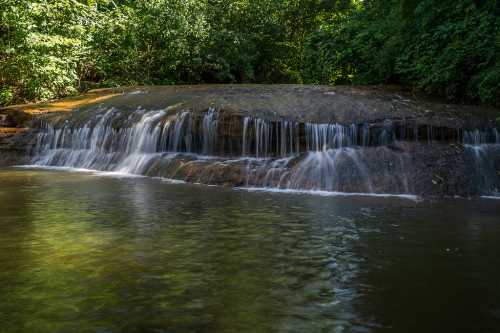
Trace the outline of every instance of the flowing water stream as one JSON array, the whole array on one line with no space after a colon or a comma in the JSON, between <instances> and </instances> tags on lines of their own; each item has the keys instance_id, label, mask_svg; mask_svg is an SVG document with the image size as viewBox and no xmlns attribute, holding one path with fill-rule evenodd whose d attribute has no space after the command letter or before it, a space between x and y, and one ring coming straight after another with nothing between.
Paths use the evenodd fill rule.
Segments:
<instances>
[{"instance_id":1,"label":"flowing water stream","mask_svg":"<svg viewBox=\"0 0 500 333\"><path fill-rule=\"evenodd\" d=\"M410 120L398 121L386 120L378 124L365 123L345 125L334 123L312 123L287 120L270 120L223 113L211 108L204 113L183 112L172 115L165 110L151 111L140 109L130 112L112 108L104 110L95 110L88 115L75 114L75 118L62 121L45 121L41 123L37 142L33 149L33 164L40 166L76 168L169 178L199 183L290 190L305 190L339 192L410 195L418 192L421 179L416 174L426 165L397 144L423 145L445 147L452 143L465 148L465 160L449 163L471 166L462 176L469 177L476 188L472 192L484 195L497 195L500 187L496 157L500 149L500 137L497 128L467 130L422 125ZM419 161L424 164L417 168Z\"/></svg>"},{"instance_id":2,"label":"flowing water stream","mask_svg":"<svg viewBox=\"0 0 500 333\"><path fill-rule=\"evenodd\" d=\"M499 332L500 323L500 200L488 199L420 201L401 198L318 196L261 192L257 193L221 187L181 184L143 177L121 178L86 172L81 173L11 168L0 171L0 332L35 332L382 332ZM122 146L131 152L148 142Z\"/></svg>"}]
</instances>

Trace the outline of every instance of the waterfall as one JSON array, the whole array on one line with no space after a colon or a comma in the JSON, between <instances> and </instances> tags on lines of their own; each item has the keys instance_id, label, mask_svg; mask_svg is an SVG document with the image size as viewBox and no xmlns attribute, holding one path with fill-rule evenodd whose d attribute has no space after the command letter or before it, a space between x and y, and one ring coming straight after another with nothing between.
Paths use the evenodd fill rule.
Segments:
<instances>
[{"instance_id":1,"label":"waterfall","mask_svg":"<svg viewBox=\"0 0 500 333\"><path fill-rule=\"evenodd\" d=\"M325 151L323 150L352 146L357 144L357 126L355 125L346 126L338 124L317 124L305 123L306 143L308 151Z\"/></svg>"},{"instance_id":2,"label":"waterfall","mask_svg":"<svg viewBox=\"0 0 500 333\"><path fill-rule=\"evenodd\" d=\"M481 130L477 129L471 130L467 130L463 131L463 144L476 145L487 144L489 143L500 144L500 138L498 130L495 128L487 130Z\"/></svg>"},{"instance_id":3,"label":"waterfall","mask_svg":"<svg viewBox=\"0 0 500 333\"><path fill-rule=\"evenodd\" d=\"M249 127L252 120L250 117L244 117L243 122L242 142L242 156L248 156L250 150L248 138L249 132Z\"/></svg>"},{"instance_id":4,"label":"waterfall","mask_svg":"<svg viewBox=\"0 0 500 333\"><path fill-rule=\"evenodd\" d=\"M126 112L112 108L91 113L84 117L75 113L73 118L57 118L40 123L39 132L33 152L33 163L37 165L79 168L181 179L192 182L302 190L361 192L376 193L412 193L415 189L414 162L406 152L390 148L402 140L418 145L421 141L431 144L461 142L473 161L473 172L484 193L498 192L499 187L496 162L491 159L500 143L498 129L450 129L411 122L406 119L402 121L387 120L369 123L351 124L301 122L288 119L272 120L224 113L211 108L204 112L185 111L174 114L165 110L147 111L139 108L134 112Z\"/></svg>"},{"instance_id":5,"label":"waterfall","mask_svg":"<svg viewBox=\"0 0 500 333\"><path fill-rule=\"evenodd\" d=\"M169 131L164 135L168 135L169 139L169 149L167 150L174 152L185 151L190 152L192 145L191 146L192 134L192 122L191 113L186 111L181 113L177 120L174 122L173 127L168 128Z\"/></svg>"},{"instance_id":6,"label":"waterfall","mask_svg":"<svg viewBox=\"0 0 500 333\"><path fill-rule=\"evenodd\" d=\"M498 178L498 172L493 160L491 159L491 155L495 153L489 145L481 144L479 145L466 145L467 150L474 161L474 167L475 171L474 174L476 175L477 181L484 190L484 195L493 194L500 194L500 182ZM497 155L499 150L496 150Z\"/></svg>"},{"instance_id":7,"label":"waterfall","mask_svg":"<svg viewBox=\"0 0 500 333\"><path fill-rule=\"evenodd\" d=\"M204 155L212 155L216 152L217 136L217 128L218 124L217 117L218 114L214 108L210 108L203 118L203 129L202 133L203 137L202 141L203 147L202 151Z\"/></svg>"},{"instance_id":8,"label":"waterfall","mask_svg":"<svg viewBox=\"0 0 500 333\"><path fill-rule=\"evenodd\" d=\"M477 181L484 190L484 194L500 194L500 180L499 180L497 168L491 156L498 153L498 146L500 146L500 138L497 128L492 129L482 131L478 129L463 131L463 142L469 154L474 161L474 169L478 179Z\"/></svg>"},{"instance_id":9,"label":"waterfall","mask_svg":"<svg viewBox=\"0 0 500 333\"><path fill-rule=\"evenodd\" d=\"M287 121L285 120L280 122L280 156L283 157L299 154L300 150L299 141L299 125L297 122Z\"/></svg>"},{"instance_id":10,"label":"waterfall","mask_svg":"<svg viewBox=\"0 0 500 333\"><path fill-rule=\"evenodd\" d=\"M255 137L256 157L258 158L267 157L269 154L269 147L271 139L270 134L270 129L271 129L269 121L257 118L258 119L254 119L255 133Z\"/></svg>"},{"instance_id":11,"label":"waterfall","mask_svg":"<svg viewBox=\"0 0 500 333\"><path fill-rule=\"evenodd\" d=\"M390 120L385 120L384 122L383 129L381 133L379 138L379 142L383 145L387 145L395 140L395 135L393 129L393 122Z\"/></svg>"},{"instance_id":12,"label":"waterfall","mask_svg":"<svg viewBox=\"0 0 500 333\"><path fill-rule=\"evenodd\" d=\"M370 137L369 126L368 124L363 124L362 129L362 145L365 147L369 146L370 141Z\"/></svg>"}]
</instances>

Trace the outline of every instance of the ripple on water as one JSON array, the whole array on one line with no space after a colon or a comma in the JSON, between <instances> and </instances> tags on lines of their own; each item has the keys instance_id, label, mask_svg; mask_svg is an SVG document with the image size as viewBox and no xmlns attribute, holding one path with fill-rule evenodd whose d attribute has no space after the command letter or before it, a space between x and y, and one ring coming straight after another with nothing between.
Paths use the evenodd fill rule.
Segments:
<instances>
[{"instance_id":1,"label":"ripple on water","mask_svg":"<svg viewBox=\"0 0 500 333\"><path fill-rule=\"evenodd\" d=\"M401 332L435 331L445 323L453 331L493 331L499 324L498 310L500 265L498 251L500 230L497 200L444 200L424 202L392 198L295 195L165 183L149 178L131 178L97 177L93 174L25 169L0 170L0 282L0 313L9 318L0 328L5 332L126 331L325 331L383 331L389 328ZM423 308L427 313L415 322L414 315ZM448 254L444 248L461 250ZM465 308L468 316L458 316Z\"/></svg>"}]
</instances>

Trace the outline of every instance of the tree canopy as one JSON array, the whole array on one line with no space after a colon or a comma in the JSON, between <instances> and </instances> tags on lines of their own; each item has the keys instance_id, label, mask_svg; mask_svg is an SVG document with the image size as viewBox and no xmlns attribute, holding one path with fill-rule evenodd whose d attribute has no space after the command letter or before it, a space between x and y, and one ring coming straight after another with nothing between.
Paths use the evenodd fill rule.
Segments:
<instances>
[{"instance_id":1,"label":"tree canopy","mask_svg":"<svg viewBox=\"0 0 500 333\"><path fill-rule=\"evenodd\" d=\"M43 100L71 94L88 88L140 84L227 83L255 82L260 83L371 84L400 84L408 88L446 97L452 100L500 105L500 4L493 0L199 0L0 0L0 104Z\"/></svg>"}]
</instances>

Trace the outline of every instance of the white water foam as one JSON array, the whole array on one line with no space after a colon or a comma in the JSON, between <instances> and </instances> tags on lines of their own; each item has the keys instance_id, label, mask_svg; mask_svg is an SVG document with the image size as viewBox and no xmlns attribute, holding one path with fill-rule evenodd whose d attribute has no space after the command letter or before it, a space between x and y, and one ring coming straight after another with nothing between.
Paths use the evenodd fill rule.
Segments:
<instances>
[{"instance_id":1,"label":"white water foam","mask_svg":"<svg viewBox=\"0 0 500 333\"><path fill-rule=\"evenodd\" d=\"M83 168L79 168L60 166L49 166L33 164L31 165L19 165L13 166L13 168L28 169L34 169L49 170L60 171L75 172L90 173L94 173L99 172L96 170Z\"/></svg>"},{"instance_id":2,"label":"white water foam","mask_svg":"<svg viewBox=\"0 0 500 333\"><path fill-rule=\"evenodd\" d=\"M500 200L500 196L481 196L480 198L484 199L495 200Z\"/></svg>"},{"instance_id":3,"label":"white water foam","mask_svg":"<svg viewBox=\"0 0 500 333\"><path fill-rule=\"evenodd\" d=\"M60 171L69 172L86 173L90 174L94 176L104 177L121 178L145 178L158 180L172 184L186 184L186 182L182 180L173 179L169 178L157 177L151 177L130 173L118 171L102 171L91 169L80 168L66 167L54 166L32 165L18 165L13 168L32 169Z\"/></svg>"},{"instance_id":4,"label":"white water foam","mask_svg":"<svg viewBox=\"0 0 500 333\"><path fill-rule=\"evenodd\" d=\"M302 194L329 197L339 196L348 197L367 197L390 198L399 198L415 201L419 201L422 199L416 195L406 194L367 193L335 192L316 190L302 190L286 189L270 188L248 187L235 187L234 190L241 190L251 192L265 192L291 194ZM146 178L158 180L171 184L189 184L188 182L181 180L159 177L150 177L123 172L103 171L81 168L64 167L54 166L28 165L19 165L14 168L47 170L88 173L97 176L119 178ZM194 185L199 185L213 187L222 187L218 185L208 185L200 183L194 183Z\"/></svg>"},{"instance_id":5,"label":"white water foam","mask_svg":"<svg viewBox=\"0 0 500 333\"><path fill-rule=\"evenodd\" d=\"M268 192L273 193L296 194L303 194L321 196L325 196L366 197L393 198L400 198L415 201L420 201L421 199L419 196L410 194L399 194L377 193L340 192L332 191L310 190L281 189L275 188L244 187L237 187L236 190L242 190L250 192Z\"/></svg>"}]
</instances>

